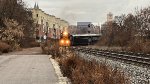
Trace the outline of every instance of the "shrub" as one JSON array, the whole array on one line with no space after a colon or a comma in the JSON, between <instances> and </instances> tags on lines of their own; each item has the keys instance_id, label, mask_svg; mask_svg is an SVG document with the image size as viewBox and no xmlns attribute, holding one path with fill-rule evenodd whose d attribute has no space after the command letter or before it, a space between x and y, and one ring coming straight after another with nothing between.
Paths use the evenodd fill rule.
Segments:
<instances>
[{"instance_id":1,"label":"shrub","mask_svg":"<svg viewBox=\"0 0 150 84\"><path fill-rule=\"evenodd\" d=\"M134 42L130 42L129 46L126 50L134 52L141 52L146 53L150 53L150 41L145 41L147 42L140 42L142 43Z\"/></svg>"},{"instance_id":2,"label":"shrub","mask_svg":"<svg viewBox=\"0 0 150 84\"><path fill-rule=\"evenodd\" d=\"M0 50L0 55L2 55L2 52Z\"/></svg>"},{"instance_id":3,"label":"shrub","mask_svg":"<svg viewBox=\"0 0 150 84\"><path fill-rule=\"evenodd\" d=\"M130 51L137 52L142 51L142 45L138 43L132 43L130 44L129 45L128 51L129 50Z\"/></svg>"},{"instance_id":4,"label":"shrub","mask_svg":"<svg viewBox=\"0 0 150 84\"><path fill-rule=\"evenodd\" d=\"M41 47L43 54L51 54L52 56L52 58L56 58L61 56L60 49L58 48L60 48L58 44L58 41L56 40L51 39L46 42L42 43L41 42Z\"/></svg>"},{"instance_id":5,"label":"shrub","mask_svg":"<svg viewBox=\"0 0 150 84\"><path fill-rule=\"evenodd\" d=\"M99 64L93 60L94 61L87 61L81 58L77 57L77 55L75 54L71 54L70 52L70 55L65 57L63 57L59 59L57 59L60 65L60 67L64 75L65 76L66 76L71 79L72 83L73 84L128 84L128 80L125 78L124 74L117 69L118 68L114 69L113 69L109 66L108 66L104 63Z\"/></svg>"},{"instance_id":6,"label":"shrub","mask_svg":"<svg viewBox=\"0 0 150 84\"><path fill-rule=\"evenodd\" d=\"M150 53L150 40L149 42L145 42L143 45L143 52L148 53Z\"/></svg>"},{"instance_id":7,"label":"shrub","mask_svg":"<svg viewBox=\"0 0 150 84\"><path fill-rule=\"evenodd\" d=\"M72 78L72 76L71 75L73 74L71 74L73 69L75 69L76 65L77 67L77 62L79 62L81 61L77 61L75 57L76 56L69 56L67 57L63 57L59 59L57 59L60 65L62 71L65 77L66 76L70 78ZM79 63L79 64L80 64L81 63Z\"/></svg>"},{"instance_id":8,"label":"shrub","mask_svg":"<svg viewBox=\"0 0 150 84\"><path fill-rule=\"evenodd\" d=\"M0 42L0 52L4 53L8 53L10 50L11 49L10 45L7 44L1 41Z\"/></svg>"},{"instance_id":9,"label":"shrub","mask_svg":"<svg viewBox=\"0 0 150 84\"><path fill-rule=\"evenodd\" d=\"M4 23L6 27L4 28L3 29L1 34L0 32L0 39L5 42L9 44L12 48L14 50L16 50L18 47L19 45L20 47L19 43L21 39L22 39L24 35L23 30L24 30L23 25L21 25L16 21L12 19L9 19L5 18L4 21Z\"/></svg>"},{"instance_id":10,"label":"shrub","mask_svg":"<svg viewBox=\"0 0 150 84\"><path fill-rule=\"evenodd\" d=\"M40 43L35 41L31 41L33 42L30 42L30 47L40 47Z\"/></svg>"},{"instance_id":11,"label":"shrub","mask_svg":"<svg viewBox=\"0 0 150 84\"><path fill-rule=\"evenodd\" d=\"M48 48L46 44L47 43L41 43L41 46L40 44L42 51L43 54L48 54L47 51L48 53ZM46 49L46 47L47 47L47 48Z\"/></svg>"}]
</instances>

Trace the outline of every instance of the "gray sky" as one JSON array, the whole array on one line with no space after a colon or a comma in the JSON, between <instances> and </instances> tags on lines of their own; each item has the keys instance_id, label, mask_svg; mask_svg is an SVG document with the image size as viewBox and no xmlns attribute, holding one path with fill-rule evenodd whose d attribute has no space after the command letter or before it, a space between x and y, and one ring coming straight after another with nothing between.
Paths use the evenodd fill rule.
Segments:
<instances>
[{"instance_id":1,"label":"gray sky","mask_svg":"<svg viewBox=\"0 0 150 84\"><path fill-rule=\"evenodd\" d=\"M22 0L26 2L28 7L33 8L36 1L39 5L40 9L44 10L45 12L49 14L54 15L57 17L59 17L66 20L71 24L76 24L76 22L80 21L98 23L102 23L106 21L106 17L107 13L112 12L114 16L124 14L130 13L134 13L134 10L136 7L141 8L146 7L150 5L150 0Z\"/></svg>"}]
</instances>

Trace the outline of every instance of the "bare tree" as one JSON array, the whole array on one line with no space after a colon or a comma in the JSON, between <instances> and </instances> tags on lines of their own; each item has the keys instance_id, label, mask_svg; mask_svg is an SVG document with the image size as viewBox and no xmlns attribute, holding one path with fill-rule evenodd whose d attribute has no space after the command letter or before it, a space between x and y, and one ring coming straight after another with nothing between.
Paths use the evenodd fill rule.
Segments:
<instances>
[{"instance_id":1,"label":"bare tree","mask_svg":"<svg viewBox=\"0 0 150 84\"><path fill-rule=\"evenodd\" d=\"M12 48L15 49L16 49L16 45L18 47L20 47L20 44L19 43L21 39L24 35L23 30L23 28L24 30L23 25L19 25L17 21L8 19L5 19L4 22L5 26L6 25L5 29L0 35L0 39L5 42L9 44L9 46L10 44Z\"/></svg>"},{"instance_id":2,"label":"bare tree","mask_svg":"<svg viewBox=\"0 0 150 84\"><path fill-rule=\"evenodd\" d=\"M24 27L23 33L25 34L24 38L28 38L27 39L23 39L22 43L23 42L25 41L32 37L33 37L34 29L35 28L33 23L32 12L31 13L30 9L26 8L26 7L25 3L21 0L0 0L0 27L4 29L5 31L6 25L4 23L5 18L12 19L18 22L19 25L23 24L23 29Z\"/></svg>"}]
</instances>

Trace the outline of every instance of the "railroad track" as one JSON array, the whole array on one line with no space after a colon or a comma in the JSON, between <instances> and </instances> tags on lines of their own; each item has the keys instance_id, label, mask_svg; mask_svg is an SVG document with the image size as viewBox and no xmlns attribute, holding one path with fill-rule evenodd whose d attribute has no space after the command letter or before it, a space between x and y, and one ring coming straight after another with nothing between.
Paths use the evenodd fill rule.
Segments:
<instances>
[{"instance_id":1,"label":"railroad track","mask_svg":"<svg viewBox=\"0 0 150 84\"><path fill-rule=\"evenodd\" d=\"M106 50L94 49L86 47L72 47L71 49L75 51L81 52L87 54L88 54L99 57L102 56L103 57L117 59L122 60L126 62L138 63L139 64L150 67L150 54L138 53L131 52L121 51Z\"/></svg>"}]
</instances>

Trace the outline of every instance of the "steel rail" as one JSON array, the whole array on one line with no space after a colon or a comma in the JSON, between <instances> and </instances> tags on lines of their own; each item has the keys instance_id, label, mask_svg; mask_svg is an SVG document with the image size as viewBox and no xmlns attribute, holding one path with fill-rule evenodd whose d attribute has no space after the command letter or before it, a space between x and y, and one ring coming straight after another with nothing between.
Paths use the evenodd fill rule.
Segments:
<instances>
[{"instance_id":1,"label":"steel rail","mask_svg":"<svg viewBox=\"0 0 150 84\"><path fill-rule=\"evenodd\" d=\"M129 62L136 63L148 66L150 66L150 54L138 53L129 52L125 51L118 51L108 50L104 50L94 49L86 47L73 47L70 49L74 49L73 50L87 54L88 54L99 57L100 56L106 57L110 58L117 59Z\"/></svg>"}]
</instances>

